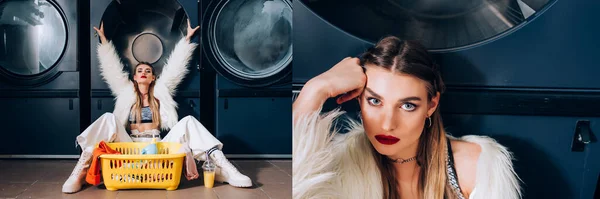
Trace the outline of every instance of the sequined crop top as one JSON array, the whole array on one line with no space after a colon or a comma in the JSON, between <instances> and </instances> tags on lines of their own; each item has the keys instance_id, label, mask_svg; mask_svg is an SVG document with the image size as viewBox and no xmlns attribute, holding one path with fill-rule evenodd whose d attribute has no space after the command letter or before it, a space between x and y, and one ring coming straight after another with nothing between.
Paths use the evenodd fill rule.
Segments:
<instances>
[{"instance_id":1,"label":"sequined crop top","mask_svg":"<svg viewBox=\"0 0 600 199\"><path fill-rule=\"evenodd\" d=\"M148 106L141 108L141 123L152 123L152 112L149 106ZM129 118L129 122L130 124L137 123L137 122L134 115L132 114L130 114Z\"/></svg>"},{"instance_id":2,"label":"sequined crop top","mask_svg":"<svg viewBox=\"0 0 600 199\"><path fill-rule=\"evenodd\" d=\"M466 199L462 192L458 183L458 178L454 164L454 159L452 151L450 139L447 139L447 160L448 160L446 165L448 181L449 184L454 191L458 199Z\"/></svg>"}]
</instances>

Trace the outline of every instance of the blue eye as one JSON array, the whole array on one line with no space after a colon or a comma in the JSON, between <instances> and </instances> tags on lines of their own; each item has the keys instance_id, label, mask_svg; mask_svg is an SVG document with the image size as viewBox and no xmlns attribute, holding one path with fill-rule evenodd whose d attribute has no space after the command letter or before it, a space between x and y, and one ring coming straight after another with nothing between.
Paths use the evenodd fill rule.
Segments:
<instances>
[{"instance_id":1,"label":"blue eye","mask_svg":"<svg viewBox=\"0 0 600 199\"><path fill-rule=\"evenodd\" d=\"M409 111L414 111L412 110L416 109L417 106L414 104L410 103L406 103L402 105L401 108L406 110Z\"/></svg>"},{"instance_id":2,"label":"blue eye","mask_svg":"<svg viewBox=\"0 0 600 199\"><path fill-rule=\"evenodd\" d=\"M374 105L376 106L381 104L381 101L375 98L369 98L367 99L369 103L369 104Z\"/></svg>"}]
</instances>

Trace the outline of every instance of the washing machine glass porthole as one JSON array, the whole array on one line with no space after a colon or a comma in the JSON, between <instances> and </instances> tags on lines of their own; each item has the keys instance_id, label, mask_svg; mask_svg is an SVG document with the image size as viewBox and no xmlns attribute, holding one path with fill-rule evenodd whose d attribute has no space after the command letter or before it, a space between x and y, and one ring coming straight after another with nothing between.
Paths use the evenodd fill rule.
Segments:
<instances>
[{"instance_id":1,"label":"washing machine glass porthole","mask_svg":"<svg viewBox=\"0 0 600 199\"><path fill-rule=\"evenodd\" d=\"M229 1L224 4L218 12L213 27L213 37L211 41L215 47L217 59L234 75L243 79L260 79L274 75L283 70L292 61L292 10L290 1L278 0L247 0L243 1Z\"/></svg>"},{"instance_id":2,"label":"washing machine glass porthole","mask_svg":"<svg viewBox=\"0 0 600 199\"><path fill-rule=\"evenodd\" d=\"M0 67L11 73L18 75L29 76L40 74L48 70L58 62L66 47L67 37L67 29L64 17L53 3L43 0L5 0L0 2L0 8L1 12L0 21Z\"/></svg>"},{"instance_id":3,"label":"washing machine glass porthole","mask_svg":"<svg viewBox=\"0 0 600 199\"><path fill-rule=\"evenodd\" d=\"M475 47L495 40L517 30L554 4L557 0L423 0L419 1L409 0L302 0L300 1L322 18L335 26L352 35L373 43L388 35L393 35L405 40L418 40L432 52L450 52Z\"/></svg>"},{"instance_id":4,"label":"washing machine glass porthole","mask_svg":"<svg viewBox=\"0 0 600 199\"><path fill-rule=\"evenodd\" d=\"M185 32L187 29L187 24L188 16L183 7L177 0L129 0L127 1L112 1L103 12L102 19L107 39L111 40L124 66L124 71L131 73L140 62L146 62L151 64L155 71L159 76L172 53L178 41L185 37Z\"/></svg>"}]
</instances>

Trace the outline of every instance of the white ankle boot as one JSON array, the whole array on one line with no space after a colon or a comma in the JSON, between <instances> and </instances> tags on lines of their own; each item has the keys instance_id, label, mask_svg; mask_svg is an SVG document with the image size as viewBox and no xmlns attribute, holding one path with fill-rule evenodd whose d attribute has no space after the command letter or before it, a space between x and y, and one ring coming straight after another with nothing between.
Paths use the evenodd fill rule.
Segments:
<instances>
[{"instance_id":1,"label":"white ankle boot","mask_svg":"<svg viewBox=\"0 0 600 199\"><path fill-rule=\"evenodd\" d=\"M67 180L63 185L62 190L63 193L73 193L79 191L84 184L86 183L85 179L87 172L88 169L91 163L92 154L93 150L89 148L83 151L73 171L70 176Z\"/></svg>"},{"instance_id":2,"label":"white ankle boot","mask_svg":"<svg viewBox=\"0 0 600 199\"><path fill-rule=\"evenodd\" d=\"M215 181L222 182L226 182L235 187L252 187L252 182L250 178L240 173L226 158L223 153L219 150L215 150L215 151L211 153L211 157L215 162L217 166L218 166L216 170Z\"/></svg>"}]
</instances>

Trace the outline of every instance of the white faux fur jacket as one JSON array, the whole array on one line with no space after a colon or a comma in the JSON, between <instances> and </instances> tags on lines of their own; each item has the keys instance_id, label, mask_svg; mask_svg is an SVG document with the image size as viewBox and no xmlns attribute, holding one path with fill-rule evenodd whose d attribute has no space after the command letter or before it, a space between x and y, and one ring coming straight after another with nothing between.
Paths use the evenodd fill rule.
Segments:
<instances>
[{"instance_id":1,"label":"white faux fur jacket","mask_svg":"<svg viewBox=\"0 0 600 199\"><path fill-rule=\"evenodd\" d=\"M315 113L297 119L293 127L293 199L313 198L372 199L383 199L383 194L380 173L375 163L369 141L361 124L355 121L349 121L349 131L345 134L338 134L335 128L332 133L333 122L344 112L337 110L321 115ZM479 144L482 149L477 163L476 184L468 199L515 199L521 197L519 180L512 166L512 157L509 151L489 137L472 135L458 138L465 141Z\"/></svg>"},{"instance_id":2,"label":"white faux fur jacket","mask_svg":"<svg viewBox=\"0 0 600 199\"><path fill-rule=\"evenodd\" d=\"M156 81L154 95L160 102L161 130L168 130L174 126L178 121L177 108L177 103L174 101L173 96L178 85L188 72L187 66L195 49L197 44L191 43L183 37L175 46L166 63ZM101 75L108 84L113 95L116 99L115 108L113 113L118 120L123 125L127 125L127 121L131 108L136 102L136 94L133 83L129 78L128 73L123 71L123 65L114 47L112 40L106 44L99 44L97 50L100 66Z\"/></svg>"}]
</instances>

